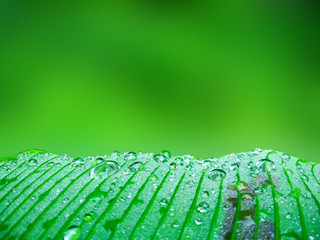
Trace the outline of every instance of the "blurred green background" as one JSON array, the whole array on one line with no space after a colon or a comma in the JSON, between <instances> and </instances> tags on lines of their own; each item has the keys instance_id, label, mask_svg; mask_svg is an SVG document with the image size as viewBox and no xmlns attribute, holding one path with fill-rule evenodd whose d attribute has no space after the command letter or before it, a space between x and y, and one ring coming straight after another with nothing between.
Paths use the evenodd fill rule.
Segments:
<instances>
[{"instance_id":1,"label":"blurred green background","mask_svg":"<svg viewBox=\"0 0 320 240\"><path fill-rule=\"evenodd\" d=\"M248 151L256 147L282 151L320 163L320 78L319 57L320 52L319 3L315 1L282 0L254 1L207 0L97 1L17 1L1 0L0 8L0 156L12 155L23 150L34 148L47 150L54 153L81 156L110 153L114 150L125 151L158 152L168 148L174 155L191 154L203 157L220 156L234 152Z\"/></svg>"}]
</instances>

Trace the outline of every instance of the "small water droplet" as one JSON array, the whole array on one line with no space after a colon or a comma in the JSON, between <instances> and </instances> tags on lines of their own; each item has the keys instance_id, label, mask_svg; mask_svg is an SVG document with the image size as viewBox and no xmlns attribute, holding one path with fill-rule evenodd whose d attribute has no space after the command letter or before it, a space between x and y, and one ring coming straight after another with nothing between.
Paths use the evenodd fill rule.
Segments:
<instances>
[{"instance_id":1,"label":"small water droplet","mask_svg":"<svg viewBox=\"0 0 320 240\"><path fill-rule=\"evenodd\" d=\"M171 158L171 153L168 151L166 150L164 150L159 153L162 154L166 156L167 158Z\"/></svg>"},{"instance_id":2,"label":"small water droplet","mask_svg":"<svg viewBox=\"0 0 320 240\"><path fill-rule=\"evenodd\" d=\"M74 158L71 164L73 167L80 167L84 165L84 159L80 158Z\"/></svg>"},{"instance_id":3,"label":"small water droplet","mask_svg":"<svg viewBox=\"0 0 320 240\"><path fill-rule=\"evenodd\" d=\"M155 154L153 157L153 159L157 162L163 163L168 161L166 156L162 154Z\"/></svg>"},{"instance_id":4,"label":"small water droplet","mask_svg":"<svg viewBox=\"0 0 320 240\"><path fill-rule=\"evenodd\" d=\"M175 160L178 164L182 166L182 164L183 166L185 162L183 158L181 157L176 157Z\"/></svg>"},{"instance_id":5,"label":"small water droplet","mask_svg":"<svg viewBox=\"0 0 320 240\"><path fill-rule=\"evenodd\" d=\"M156 175L151 175L150 178L151 181L158 181L159 179L160 178Z\"/></svg>"},{"instance_id":6,"label":"small water droplet","mask_svg":"<svg viewBox=\"0 0 320 240\"><path fill-rule=\"evenodd\" d=\"M91 169L90 173L90 177L93 178L104 178L109 176L113 174L119 170L119 166L117 162L113 161L106 161L99 165L98 165Z\"/></svg>"},{"instance_id":7,"label":"small water droplet","mask_svg":"<svg viewBox=\"0 0 320 240\"><path fill-rule=\"evenodd\" d=\"M177 167L177 163L175 162L170 163L170 167L169 165L170 169L175 169Z\"/></svg>"},{"instance_id":8,"label":"small water droplet","mask_svg":"<svg viewBox=\"0 0 320 240\"><path fill-rule=\"evenodd\" d=\"M206 198L210 196L208 195L210 195L208 191L203 191L202 196Z\"/></svg>"},{"instance_id":9,"label":"small water droplet","mask_svg":"<svg viewBox=\"0 0 320 240\"><path fill-rule=\"evenodd\" d=\"M237 170L239 168L240 164L241 163L237 162L232 164L231 163L230 170Z\"/></svg>"},{"instance_id":10,"label":"small water droplet","mask_svg":"<svg viewBox=\"0 0 320 240\"><path fill-rule=\"evenodd\" d=\"M200 213L207 213L210 209L210 205L206 202L202 202L198 204L197 209Z\"/></svg>"},{"instance_id":11,"label":"small water droplet","mask_svg":"<svg viewBox=\"0 0 320 240\"><path fill-rule=\"evenodd\" d=\"M275 163L271 160L267 159L262 159L257 162L257 168L261 171L270 171L275 169L276 167Z\"/></svg>"},{"instance_id":12,"label":"small water droplet","mask_svg":"<svg viewBox=\"0 0 320 240\"><path fill-rule=\"evenodd\" d=\"M131 161L136 160L136 153L134 152L126 152L124 155L124 159L128 161L130 160Z\"/></svg>"},{"instance_id":13,"label":"small water droplet","mask_svg":"<svg viewBox=\"0 0 320 240\"><path fill-rule=\"evenodd\" d=\"M247 164L247 165L249 169L253 168L254 165L252 161L249 161Z\"/></svg>"},{"instance_id":14,"label":"small water droplet","mask_svg":"<svg viewBox=\"0 0 320 240\"><path fill-rule=\"evenodd\" d=\"M93 213L88 213L87 215L86 213L83 219L85 222L88 222L93 220Z\"/></svg>"},{"instance_id":15,"label":"small water droplet","mask_svg":"<svg viewBox=\"0 0 320 240\"><path fill-rule=\"evenodd\" d=\"M223 180L226 176L226 172L224 170L220 169L212 169L214 170L210 170L210 172L208 176L208 178L214 181L218 181Z\"/></svg>"},{"instance_id":16,"label":"small water droplet","mask_svg":"<svg viewBox=\"0 0 320 240\"><path fill-rule=\"evenodd\" d=\"M38 162L36 159L32 158L28 160L28 164L29 166L33 166L37 164Z\"/></svg>"},{"instance_id":17,"label":"small water droplet","mask_svg":"<svg viewBox=\"0 0 320 240\"><path fill-rule=\"evenodd\" d=\"M48 164L47 162L47 167L53 167L54 166L54 162L49 162Z\"/></svg>"},{"instance_id":18,"label":"small water droplet","mask_svg":"<svg viewBox=\"0 0 320 240\"><path fill-rule=\"evenodd\" d=\"M201 225L203 222L204 221L200 218L197 218L195 221L196 226L197 225Z\"/></svg>"},{"instance_id":19,"label":"small water droplet","mask_svg":"<svg viewBox=\"0 0 320 240\"><path fill-rule=\"evenodd\" d=\"M175 228L178 228L179 226L178 222L176 221L171 225Z\"/></svg>"},{"instance_id":20,"label":"small water droplet","mask_svg":"<svg viewBox=\"0 0 320 240\"><path fill-rule=\"evenodd\" d=\"M291 219L292 217L292 216L289 212L286 216L287 219Z\"/></svg>"},{"instance_id":21,"label":"small water droplet","mask_svg":"<svg viewBox=\"0 0 320 240\"><path fill-rule=\"evenodd\" d=\"M75 240L79 238L81 232L79 227L75 226L71 226L66 232L65 230L64 236L64 240Z\"/></svg>"},{"instance_id":22,"label":"small water droplet","mask_svg":"<svg viewBox=\"0 0 320 240\"><path fill-rule=\"evenodd\" d=\"M133 162L132 164L130 164L129 168L131 172L134 172L142 169L144 165L143 166L142 162L138 161Z\"/></svg>"},{"instance_id":23,"label":"small water droplet","mask_svg":"<svg viewBox=\"0 0 320 240\"><path fill-rule=\"evenodd\" d=\"M164 198L160 201L160 205L165 206L167 206L168 202L169 201L165 198Z\"/></svg>"},{"instance_id":24,"label":"small water droplet","mask_svg":"<svg viewBox=\"0 0 320 240\"><path fill-rule=\"evenodd\" d=\"M102 163L104 160L105 162L105 159L101 157L99 157L95 159L93 163L93 166L95 166Z\"/></svg>"}]
</instances>

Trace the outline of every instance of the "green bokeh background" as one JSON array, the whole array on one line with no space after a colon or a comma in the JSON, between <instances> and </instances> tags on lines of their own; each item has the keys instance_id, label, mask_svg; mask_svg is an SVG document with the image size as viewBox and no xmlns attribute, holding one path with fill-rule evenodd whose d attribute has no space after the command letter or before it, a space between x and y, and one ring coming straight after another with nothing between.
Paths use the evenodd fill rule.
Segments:
<instances>
[{"instance_id":1,"label":"green bokeh background","mask_svg":"<svg viewBox=\"0 0 320 240\"><path fill-rule=\"evenodd\" d=\"M234 152L248 151L256 147L281 151L316 162L320 162L320 82L319 57L320 51L319 4L315 1L279 0L257 1L202 0L104 1L17 1L1 0L0 8L0 156L12 155L23 150L37 148L60 154L66 153L75 156L94 155L126 150L148 152L158 152L167 148L174 154L193 154L201 157L220 156Z\"/></svg>"}]
</instances>

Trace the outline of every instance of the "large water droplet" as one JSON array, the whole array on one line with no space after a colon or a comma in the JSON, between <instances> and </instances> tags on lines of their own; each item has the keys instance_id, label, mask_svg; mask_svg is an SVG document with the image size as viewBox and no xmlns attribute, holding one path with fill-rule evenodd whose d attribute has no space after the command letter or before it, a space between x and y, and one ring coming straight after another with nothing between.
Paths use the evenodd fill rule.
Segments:
<instances>
[{"instance_id":1,"label":"large water droplet","mask_svg":"<svg viewBox=\"0 0 320 240\"><path fill-rule=\"evenodd\" d=\"M210 209L210 205L206 202L202 202L198 204L197 209L200 213L207 213Z\"/></svg>"},{"instance_id":2,"label":"large water droplet","mask_svg":"<svg viewBox=\"0 0 320 240\"><path fill-rule=\"evenodd\" d=\"M226 176L226 172L224 170L220 169L212 169L214 170L210 170L210 172L208 176L208 178L214 181L218 181L223 180Z\"/></svg>"},{"instance_id":3,"label":"large water droplet","mask_svg":"<svg viewBox=\"0 0 320 240\"><path fill-rule=\"evenodd\" d=\"M65 230L64 236L64 240L77 240L79 237L81 232L79 227L75 226L71 226L66 232Z\"/></svg>"},{"instance_id":4,"label":"large water droplet","mask_svg":"<svg viewBox=\"0 0 320 240\"><path fill-rule=\"evenodd\" d=\"M275 163L271 160L267 159L262 159L257 162L257 168L261 171L270 171L275 169L276 167Z\"/></svg>"},{"instance_id":5,"label":"large water droplet","mask_svg":"<svg viewBox=\"0 0 320 240\"><path fill-rule=\"evenodd\" d=\"M104 178L109 176L113 174L119 170L119 166L117 162L113 161L105 161L105 162L101 164L96 166L92 169L91 169L90 173L90 177L93 178Z\"/></svg>"}]
</instances>

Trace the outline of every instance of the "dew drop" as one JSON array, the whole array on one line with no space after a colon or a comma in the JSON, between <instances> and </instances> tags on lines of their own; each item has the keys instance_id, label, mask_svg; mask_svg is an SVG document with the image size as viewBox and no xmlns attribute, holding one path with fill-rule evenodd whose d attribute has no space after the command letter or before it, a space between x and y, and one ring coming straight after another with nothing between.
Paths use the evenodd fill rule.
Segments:
<instances>
[{"instance_id":1,"label":"dew drop","mask_svg":"<svg viewBox=\"0 0 320 240\"><path fill-rule=\"evenodd\" d=\"M210 196L208 195L210 195L208 191L203 191L202 196L206 198Z\"/></svg>"},{"instance_id":2,"label":"dew drop","mask_svg":"<svg viewBox=\"0 0 320 240\"><path fill-rule=\"evenodd\" d=\"M177 167L177 163L176 162L172 162L172 164L171 162L169 166L170 168L171 169L175 169Z\"/></svg>"},{"instance_id":3,"label":"dew drop","mask_svg":"<svg viewBox=\"0 0 320 240\"><path fill-rule=\"evenodd\" d=\"M79 238L80 234L80 232L81 232L79 227L75 226L71 226L66 232L65 230L64 236L64 240L77 240Z\"/></svg>"},{"instance_id":4,"label":"dew drop","mask_svg":"<svg viewBox=\"0 0 320 240\"><path fill-rule=\"evenodd\" d=\"M267 159L262 159L257 162L257 167L260 171L264 171L264 172L268 170L269 171L274 170L276 167L275 163L271 160Z\"/></svg>"},{"instance_id":5,"label":"dew drop","mask_svg":"<svg viewBox=\"0 0 320 240\"><path fill-rule=\"evenodd\" d=\"M160 201L160 205L165 206L167 206L168 202L169 201L165 198L164 198Z\"/></svg>"},{"instance_id":6,"label":"dew drop","mask_svg":"<svg viewBox=\"0 0 320 240\"><path fill-rule=\"evenodd\" d=\"M94 166L95 166L102 163L104 160L105 162L105 159L101 157L99 157L95 159L93 165Z\"/></svg>"},{"instance_id":7,"label":"dew drop","mask_svg":"<svg viewBox=\"0 0 320 240\"><path fill-rule=\"evenodd\" d=\"M156 175L151 175L150 178L151 181L158 181L159 179L160 178Z\"/></svg>"},{"instance_id":8,"label":"dew drop","mask_svg":"<svg viewBox=\"0 0 320 240\"><path fill-rule=\"evenodd\" d=\"M74 158L71 164L73 167L80 167L84 165L84 159L80 158Z\"/></svg>"},{"instance_id":9,"label":"dew drop","mask_svg":"<svg viewBox=\"0 0 320 240\"><path fill-rule=\"evenodd\" d=\"M231 170L237 170L239 167L240 163L238 162L231 164L230 169Z\"/></svg>"},{"instance_id":10,"label":"dew drop","mask_svg":"<svg viewBox=\"0 0 320 240\"><path fill-rule=\"evenodd\" d=\"M90 173L90 177L93 178L104 178L109 176L113 174L119 170L119 166L117 162L113 161L105 161L105 162L99 165L98 165L91 169Z\"/></svg>"},{"instance_id":11,"label":"dew drop","mask_svg":"<svg viewBox=\"0 0 320 240\"><path fill-rule=\"evenodd\" d=\"M289 212L286 216L287 219L291 219L292 217L290 213Z\"/></svg>"},{"instance_id":12,"label":"dew drop","mask_svg":"<svg viewBox=\"0 0 320 240\"><path fill-rule=\"evenodd\" d=\"M124 159L128 161L130 160L133 161L131 160L136 160L136 153L134 152L126 152L124 155Z\"/></svg>"},{"instance_id":13,"label":"dew drop","mask_svg":"<svg viewBox=\"0 0 320 240\"><path fill-rule=\"evenodd\" d=\"M153 159L157 162L163 163L168 161L166 156L162 154L155 154L153 157Z\"/></svg>"},{"instance_id":14,"label":"dew drop","mask_svg":"<svg viewBox=\"0 0 320 240\"><path fill-rule=\"evenodd\" d=\"M171 225L175 228L178 228L179 226L178 222L176 221Z\"/></svg>"},{"instance_id":15,"label":"dew drop","mask_svg":"<svg viewBox=\"0 0 320 240\"><path fill-rule=\"evenodd\" d=\"M185 162L183 158L181 157L176 157L175 160L178 164L182 166L183 164L184 166L184 162Z\"/></svg>"},{"instance_id":16,"label":"dew drop","mask_svg":"<svg viewBox=\"0 0 320 240\"><path fill-rule=\"evenodd\" d=\"M208 178L214 181L218 181L223 180L226 176L226 172L224 170L220 169L212 169L214 170L210 170L210 172L208 176Z\"/></svg>"},{"instance_id":17,"label":"dew drop","mask_svg":"<svg viewBox=\"0 0 320 240\"><path fill-rule=\"evenodd\" d=\"M204 221L200 218L197 218L195 221L196 226L197 225L201 225L203 222Z\"/></svg>"},{"instance_id":18,"label":"dew drop","mask_svg":"<svg viewBox=\"0 0 320 240\"><path fill-rule=\"evenodd\" d=\"M28 160L28 164L29 166L33 166L37 164L38 162L36 159L32 158Z\"/></svg>"},{"instance_id":19,"label":"dew drop","mask_svg":"<svg viewBox=\"0 0 320 240\"><path fill-rule=\"evenodd\" d=\"M48 164L47 162L47 167L53 167L54 166L54 162L49 162Z\"/></svg>"},{"instance_id":20,"label":"dew drop","mask_svg":"<svg viewBox=\"0 0 320 240\"><path fill-rule=\"evenodd\" d=\"M88 222L93 220L93 213L88 213L87 215L86 213L83 219L85 222Z\"/></svg>"},{"instance_id":21,"label":"dew drop","mask_svg":"<svg viewBox=\"0 0 320 240\"><path fill-rule=\"evenodd\" d=\"M168 150L164 150L159 153L162 154L166 156L167 158L171 158L171 154Z\"/></svg>"},{"instance_id":22,"label":"dew drop","mask_svg":"<svg viewBox=\"0 0 320 240\"><path fill-rule=\"evenodd\" d=\"M210 209L210 205L206 202L202 202L198 204L197 209L200 213L207 213Z\"/></svg>"},{"instance_id":23,"label":"dew drop","mask_svg":"<svg viewBox=\"0 0 320 240\"><path fill-rule=\"evenodd\" d=\"M249 169L253 168L254 165L252 161L249 161L247 164L247 165Z\"/></svg>"},{"instance_id":24,"label":"dew drop","mask_svg":"<svg viewBox=\"0 0 320 240\"><path fill-rule=\"evenodd\" d=\"M129 168L131 172L134 172L142 169L143 167L143 166L142 162L138 161L133 162L132 164L130 164Z\"/></svg>"}]
</instances>

